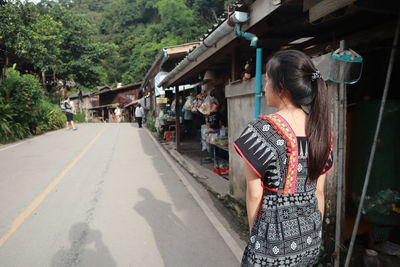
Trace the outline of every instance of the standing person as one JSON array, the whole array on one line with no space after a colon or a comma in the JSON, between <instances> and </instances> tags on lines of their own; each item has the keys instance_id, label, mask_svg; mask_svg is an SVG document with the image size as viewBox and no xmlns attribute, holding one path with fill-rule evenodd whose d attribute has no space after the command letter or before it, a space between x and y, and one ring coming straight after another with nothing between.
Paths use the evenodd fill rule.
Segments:
<instances>
[{"instance_id":1,"label":"standing person","mask_svg":"<svg viewBox=\"0 0 400 267\"><path fill-rule=\"evenodd\" d=\"M116 107L116 109L114 111L116 117L116 121L119 123L121 120L121 109L118 107Z\"/></svg>"},{"instance_id":2,"label":"standing person","mask_svg":"<svg viewBox=\"0 0 400 267\"><path fill-rule=\"evenodd\" d=\"M192 129L193 121L192 114L191 110L186 109L184 106L183 106L181 111L183 115L184 133L185 137L188 138L190 137L192 133Z\"/></svg>"},{"instance_id":3,"label":"standing person","mask_svg":"<svg viewBox=\"0 0 400 267\"><path fill-rule=\"evenodd\" d=\"M140 128L142 128L142 122L144 115L145 115L144 110L140 103L138 103L136 108L135 111L135 116L137 120L139 127Z\"/></svg>"},{"instance_id":4,"label":"standing person","mask_svg":"<svg viewBox=\"0 0 400 267\"><path fill-rule=\"evenodd\" d=\"M321 243L322 231L322 221L324 210L324 189L325 175L332 167L332 141L329 124L329 105L326 85L319 72L315 67L309 57L302 52L294 50L278 51L268 62L266 68L266 83L265 92L268 105L277 109L277 113L259 118L249 123L239 138L234 142L234 146L246 163L245 173L247 186L246 195L246 202L250 233L249 241L243 256L241 266L312 266L317 260Z\"/></svg>"},{"instance_id":5,"label":"standing person","mask_svg":"<svg viewBox=\"0 0 400 267\"><path fill-rule=\"evenodd\" d=\"M74 107L73 103L68 96L67 96L62 104L62 108L64 111L66 115L67 119L66 125L67 129L70 129L69 124L73 130L77 130L77 129L74 124L73 117Z\"/></svg>"}]
</instances>

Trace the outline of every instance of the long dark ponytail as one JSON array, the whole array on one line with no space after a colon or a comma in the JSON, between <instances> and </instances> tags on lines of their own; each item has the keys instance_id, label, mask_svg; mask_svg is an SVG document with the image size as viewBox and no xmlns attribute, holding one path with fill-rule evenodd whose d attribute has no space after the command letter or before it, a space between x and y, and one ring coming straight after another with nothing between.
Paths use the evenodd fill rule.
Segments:
<instances>
[{"instance_id":1,"label":"long dark ponytail","mask_svg":"<svg viewBox=\"0 0 400 267\"><path fill-rule=\"evenodd\" d=\"M315 180L320 176L328 158L330 147L329 107L327 90L325 82L320 76L318 71L308 56L302 52L297 50L286 50L275 53L269 60L266 67L266 72L269 82L271 82L273 90L279 94L287 92L293 104L304 110L309 114L306 123L306 133L309 143L308 168L308 172L310 179Z\"/></svg>"}]
</instances>

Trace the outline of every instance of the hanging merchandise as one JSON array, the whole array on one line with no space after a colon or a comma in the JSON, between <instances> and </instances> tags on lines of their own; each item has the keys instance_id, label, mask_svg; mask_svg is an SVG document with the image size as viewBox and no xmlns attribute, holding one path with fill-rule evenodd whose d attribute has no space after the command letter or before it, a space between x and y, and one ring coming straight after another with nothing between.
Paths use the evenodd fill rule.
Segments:
<instances>
[{"instance_id":1,"label":"hanging merchandise","mask_svg":"<svg viewBox=\"0 0 400 267\"><path fill-rule=\"evenodd\" d=\"M328 79L336 83L349 84L354 84L360 80L363 68L363 58L357 53L351 49L342 50L338 49L332 53L330 62L329 67L329 75Z\"/></svg>"},{"instance_id":2,"label":"hanging merchandise","mask_svg":"<svg viewBox=\"0 0 400 267\"><path fill-rule=\"evenodd\" d=\"M197 95L195 100L193 104L192 112L198 112L198 110L201 106L206 97L206 94L205 93L201 93Z\"/></svg>"},{"instance_id":3,"label":"hanging merchandise","mask_svg":"<svg viewBox=\"0 0 400 267\"><path fill-rule=\"evenodd\" d=\"M214 107L214 110L217 105L218 107L218 101L215 97L208 95L204 101L198 109L203 115L209 115L212 111Z\"/></svg>"},{"instance_id":4,"label":"hanging merchandise","mask_svg":"<svg viewBox=\"0 0 400 267\"><path fill-rule=\"evenodd\" d=\"M175 99L174 99L171 104L171 112L175 112L175 109L176 103Z\"/></svg>"},{"instance_id":5,"label":"hanging merchandise","mask_svg":"<svg viewBox=\"0 0 400 267\"><path fill-rule=\"evenodd\" d=\"M206 140L208 133L212 130L206 125L202 125L201 128L201 137L202 151L209 151L209 145Z\"/></svg>"},{"instance_id":6,"label":"hanging merchandise","mask_svg":"<svg viewBox=\"0 0 400 267\"><path fill-rule=\"evenodd\" d=\"M197 112L197 106L200 100L196 99L194 99L192 103L192 107L191 111L194 113Z\"/></svg>"},{"instance_id":7,"label":"hanging merchandise","mask_svg":"<svg viewBox=\"0 0 400 267\"><path fill-rule=\"evenodd\" d=\"M184 105L184 109L191 111L193 109L194 97L190 96L188 96L186 101Z\"/></svg>"}]
</instances>

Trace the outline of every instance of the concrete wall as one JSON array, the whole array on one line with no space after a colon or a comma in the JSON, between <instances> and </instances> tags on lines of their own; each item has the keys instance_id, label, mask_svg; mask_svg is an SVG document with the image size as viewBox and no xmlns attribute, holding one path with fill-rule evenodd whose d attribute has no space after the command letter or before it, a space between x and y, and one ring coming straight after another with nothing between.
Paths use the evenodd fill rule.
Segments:
<instances>
[{"instance_id":1,"label":"concrete wall","mask_svg":"<svg viewBox=\"0 0 400 267\"><path fill-rule=\"evenodd\" d=\"M229 155L230 177L230 193L235 199L245 202L245 193L246 189L245 178L243 174L244 161L236 152L232 144L232 142L238 138L248 123L249 122L254 119L255 93L254 95L255 87L255 80L254 78L248 81L244 81L226 86L225 91L225 95L228 100L228 127L230 144L229 145ZM275 110L268 107L264 98L262 102L261 114L266 115L274 112Z\"/></svg>"},{"instance_id":2,"label":"concrete wall","mask_svg":"<svg viewBox=\"0 0 400 267\"><path fill-rule=\"evenodd\" d=\"M76 112L80 112L80 109L84 109L91 108L92 106L90 101L90 97L85 97L81 100L83 101L81 103L78 98L72 99L71 101L73 102L74 108Z\"/></svg>"}]
</instances>

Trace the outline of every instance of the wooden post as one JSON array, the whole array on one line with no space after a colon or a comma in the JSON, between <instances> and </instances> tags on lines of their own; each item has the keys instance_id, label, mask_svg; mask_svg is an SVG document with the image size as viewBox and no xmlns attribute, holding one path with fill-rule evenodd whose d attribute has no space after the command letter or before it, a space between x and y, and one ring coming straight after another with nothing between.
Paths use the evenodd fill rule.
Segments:
<instances>
[{"instance_id":1,"label":"wooden post","mask_svg":"<svg viewBox=\"0 0 400 267\"><path fill-rule=\"evenodd\" d=\"M175 86L175 104L176 122L175 132L176 144L176 150L179 152L181 152L180 141L180 119L179 100L179 86Z\"/></svg>"},{"instance_id":2,"label":"wooden post","mask_svg":"<svg viewBox=\"0 0 400 267\"><path fill-rule=\"evenodd\" d=\"M339 85L329 82L328 87L330 94L329 94L331 101L331 127L334 133L334 167L332 171L327 174L325 189L325 211L323 227L324 234L323 234L325 250L328 255L331 255L334 260L334 266L340 266L340 257L343 238L343 225L345 214L345 164L346 124L346 105L345 88L339 88L346 85Z\"/></svg>"},{"instance_id":3,"label":"wooden post","mask_svg":"<svg viewBox=\"0 0 400 267\"><path fill-rule=\"evenodd\" d=\"M335 267L340 267L341 245L343 238L343 233L342 229L344 214L345 200L345 196L344 192L345 188L345 169L346 155L345 151L346 139L346 119L347 109L346 86L342 82L339 86L339 92L338 94L339 98L338 121L338 129L337 158L338 158L337 163L338 174L337 179L337 197L336 212L335 247L335 252L336 256L335 261ZM340 49L344 50L346 45L344 40L340 40ZM339 72L345 71L342 67Z\"/></svg>"},{"instance_id":4,"label":"wooden post","mask_svg":"<svg viewBox=\"0 0 400 267\"><path fill-rule=\"evenodd\" d=\"M338 85L332 82L327 82L330 104L331 113L330 116L331 128L334 133L334 166L332 170L327 174L325 185L325 211L323 223L323 240L325 248L325 252L333 258L335 257L335 238L336 216L337 194L338 170L338 154L337 150L338 138L338 108L339 104L338 93Z\"/></svg>"}]
</instances>

